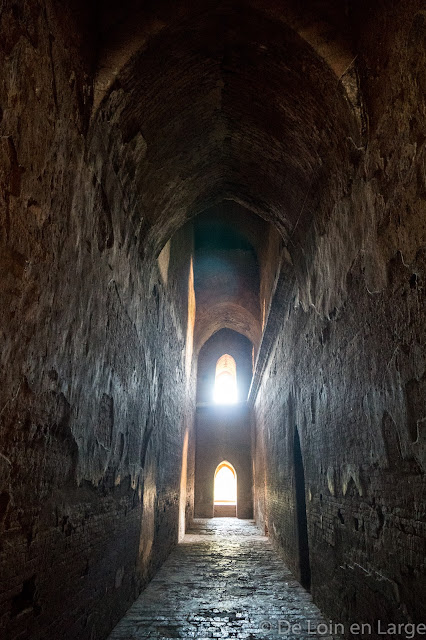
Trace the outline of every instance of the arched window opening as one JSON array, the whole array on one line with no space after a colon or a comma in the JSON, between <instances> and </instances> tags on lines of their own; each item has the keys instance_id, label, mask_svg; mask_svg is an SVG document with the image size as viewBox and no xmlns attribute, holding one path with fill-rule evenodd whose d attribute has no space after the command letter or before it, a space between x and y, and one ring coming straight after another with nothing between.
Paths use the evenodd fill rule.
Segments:
<instances>
[{"instance_id":1,"label":"arched window opening","mask_svg":"<svg viewBox=\"0 0 426 640\"><path fill-rule=\"evenodd\" d=\"M219 464L215 472L214 483L214 505L236 505L237 501L237 478L235 468L229 463L225 461Z\"/></svg>"},{"instance_id":2,"label":"arched window opening","mask_svg":"<svg viewBox=\"0 0 426 640\"><path fill-rule=\"evenodd\" d=\"M216 365L214 392L213 396L215 404L234 404L238 402L238 396L236 374L236 363L233 357L228 354L225 354L219 358Z\"/></svg>"}]
</instances>

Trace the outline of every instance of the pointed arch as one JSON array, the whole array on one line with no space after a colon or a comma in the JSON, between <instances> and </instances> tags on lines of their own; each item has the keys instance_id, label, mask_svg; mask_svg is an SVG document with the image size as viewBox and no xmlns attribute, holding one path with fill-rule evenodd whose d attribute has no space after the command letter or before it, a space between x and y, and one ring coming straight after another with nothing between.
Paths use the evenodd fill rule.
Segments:
<instances>
[{"instance_id":1,"label":"pointed arch","mask_svg":"<svg viewBox=\"0 0 426 640\"><path fill-rule=\"evenodd\" d=\"M220 404L235 404L238 400L237 378L236 369L236 363L234 358L228 354L223 354L218 360L216 365L214 391L213 395L215 403Z\"/></svg>"},{"instance_id":2,"label":"pointed arch","mask_svg":"<svg viewBox=\"0 0 426 640\"><path fill-rule=\"evenodd\" d=\"M214 505L223 505L236 506L237 502L237 474L233 465L224 459L216 468L214 476Z\"/></svg>"}]
</instances>

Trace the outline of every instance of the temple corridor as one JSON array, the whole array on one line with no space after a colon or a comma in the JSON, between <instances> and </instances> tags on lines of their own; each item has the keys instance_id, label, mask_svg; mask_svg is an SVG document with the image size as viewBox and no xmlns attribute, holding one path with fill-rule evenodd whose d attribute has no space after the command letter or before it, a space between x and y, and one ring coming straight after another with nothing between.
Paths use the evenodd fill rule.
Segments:
<instances>
[{"instance_id":1,"label":"temple corridor","mask_svg":"<svg viewBox=\"0 0 426 640\"><path fill-rule=\"evenodd\" d=\"M348 640L423 640L426 631L426 0L0 0L0 640L127 640L131 638L226 637L254 640L286 635L285 621L295 621L294 637L310 637L309 620L331 622Z\"/></svg>"}]
</instances>

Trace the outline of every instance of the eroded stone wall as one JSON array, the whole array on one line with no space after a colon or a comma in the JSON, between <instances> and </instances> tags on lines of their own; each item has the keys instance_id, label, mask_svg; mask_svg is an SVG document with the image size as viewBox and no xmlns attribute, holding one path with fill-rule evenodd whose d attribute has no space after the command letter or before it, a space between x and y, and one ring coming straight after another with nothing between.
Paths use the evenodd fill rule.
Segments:
<instances>
[{"instance_id":1,"label":"eroded stone wall","mask_svg":"<svg viewBox=\"0 0 426 640\"><path fill-rule=\"evenodd\" d=\"M103 42L88 2L3 2L1 9L0 149L1 293L0 477L1 583L0 628L1 636L12 639L103 638L177 540L179 515L191 516L194 474L192 337L195 314L190 263L191 239L178 234L157 261L164 243L188 219L227 197L241 202L273 223L282 234L289 286L288 303L274 318L280 329L256 403L256 512L297 573L293 462L294 428L299 430L304 460L313 594L326 613L338 619L424 619L424 455L425 93L425 14L421 0L351 3L349 48L331 37L344 13L339 6L338 21L289 20L304 37L295 35L280 19L289 9L260 11L262 3L209 3L209 11L198 11L198 3L164 3L152 19L136 20L131 5L116 5L111 23L141 24L138 42ZM92 109L96 51L106 45L98 73L96 110ZM275 270L263 277L263 300L274 287ZM184 503L179 499L186 474L188 484ZM281 256L279 242L271 254Z\"/></svg>"},{"instance_id":2,"label":"eroded stone wall","mask_svg":"<svg viewBox=\"0 0 426 640\"><path fill-rule=\"evenodd\" d=\"M105 637L177 541L184 433L188 431L192 443L194 380L191 363L187 367L187 331L191 238L177 235L173 240L167 283L153 255L142 251L145 228L138 226L135 199L129 197L128 184L123 185L121 160L110 156L104 138L95 135L90 120L92 104L91 60L87 53L94 45L84 27L91 22L84 3L26 3L4 3L1 10L0 159L1 382L0 387L0 592L0 636L6 639L96 639ZM193 487L189 486L184 508L190 518ZM190 444L188 478L193 484L193 451Z\"/></svg>"},{"instance_id":3,"label":"eroded stone wall","mask_svg":"<svg viewBox=\"0 0 426 640\"><path fill-rule=\"evenodd\" d=\"M359 65L370 126L367 148L354 148L351 168L342 170L334 185L344 185L325 195L334 205L315 232L315 248L309 257L302 255L294 271L295 285L288 291L286 311L262 379L255 406L257 423L255 446L255 506L257 521L266 526L296 575L300 576L299 537L297 529L293 448L295 429L299 430L304 466L313 597L328 615L337 620L376 623L378 619L395 622L424 621L426 528L425 507L425 362L426 203L425 198L425 55L426 15L422 11L413 19L402 5L387 13L379 2L362 16L364 32ZM297 270L304 263L304 274Z\"/></svg>"}]
</instances>

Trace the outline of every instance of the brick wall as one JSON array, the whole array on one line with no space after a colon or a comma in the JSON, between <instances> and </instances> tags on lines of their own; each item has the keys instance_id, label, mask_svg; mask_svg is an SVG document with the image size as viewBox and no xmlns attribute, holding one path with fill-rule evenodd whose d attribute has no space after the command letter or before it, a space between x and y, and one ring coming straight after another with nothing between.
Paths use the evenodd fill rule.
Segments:
<instances>
[{"instance_id":1,"label":"brick wall","mask_svg":"<svg viewBox=\"0 0 426 640\"><path fill-rule=\"evenodd\" d=\"M336 620L366 623L424 621L426 614L424 597L426 544L425 496L425 281L426 273L424 197L425 137L419 131L424 129L424 96L420 92L424 51L419 45L419 33L424 33L424 15L408 20L409 13L395 5L392 21L384 22L384 14L375 9L368 13L369 26L364 33L361 84L371 118L367 151L355 160L343 193L337 185L320 203L319 212L334 204L323 217L324 227L311 229L312 246L307 240L303 253L294 256L293 278L289 272L286 308L278 311L274 340L255 403L256 429L254 450L255 512L257 521L266 528L296 575L301 576L294 468L294 432L299 431L303 456L312 594L325 613ZM379 53L374 34L385 33ZM348 179L343 166L340 186ZM377 75L371 74L371 60L375 61Z\"/></svg>"},{"instance_id":2,"label":"brick wall","mask_svg":"<svg viewBox=\"0 0 426 640\"><path fill-rule=\"evenodd\" d=\"M186 367L189 316L188 297L192 237L178 234L172 241L168 278L160 271L149 245L136 196L123 177L124 161L109 144L109 123L99 122L98 136L89 126L92 102L91 60L87 58L86 7L76 2L66 6L28 1L22 6L7 2L1 13L2 82L0 87L1 357L0 411L0 636L6 640L104 639L177 541L184 434L189 433L188 487L183 508L191 517L193 488L193 419L195 388L191 360ZM137 142L121 149L124 156L141 151Z\"/></svg>"}]
</instances>

